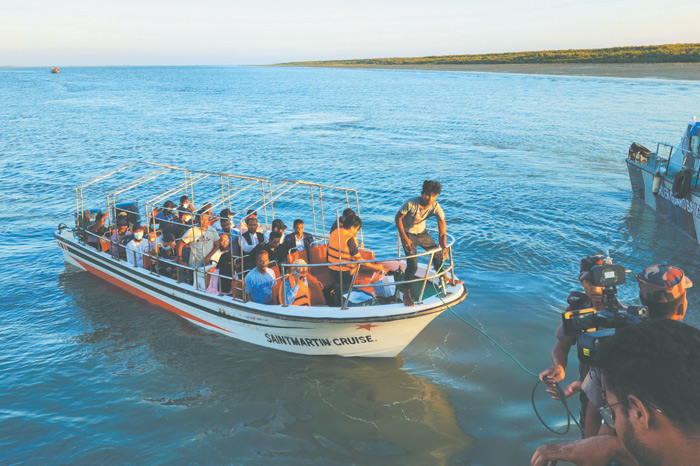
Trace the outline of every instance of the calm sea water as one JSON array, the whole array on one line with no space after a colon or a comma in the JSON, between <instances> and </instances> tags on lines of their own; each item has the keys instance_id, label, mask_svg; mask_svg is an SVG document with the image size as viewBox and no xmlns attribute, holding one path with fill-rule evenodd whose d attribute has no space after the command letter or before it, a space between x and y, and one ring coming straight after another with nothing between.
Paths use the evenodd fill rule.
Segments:
<instances>
[{"instance_id":1,"label":"calm sea water","mask_svg":"<svg viewBox=\"0 0 700 466\"><path fill-rule=\"evenodd\" d=\"M529 402L534 381L488 341L448 312L438 318L396 359L378 360L302 357L264 349L204 331L88 275L66 268L51 235L60 221L68 223L74 209L74 186L126 161L144 159L201 169L309 180L358 188L368 238L396 240L391 220L404 199L418 194L423 178L435 178L443 182L442 202L455 243L456 272L470 287L470 296L454 311L486 331L536 373L546 367L566 295L577 286L578 260L585 254L609 251L614 259L635 271L653 263L672 262L700 283L697 245L631 196L624 158L632 140L654 148L657 141L676 143L700 100L699 82L412 71L228 67L130 68L66 68L54 76L46 69L0 69L0 257L5 266L0 271L0 464L438 464L525 465L538 445L558 440L537 422ZM563 425L561 409L541 392L537 403L554 426ZM700 326L698 293L692 289L688 322ZM620 286L620 299L637 305L635 283Z\"/></svg>"}]
</instances>

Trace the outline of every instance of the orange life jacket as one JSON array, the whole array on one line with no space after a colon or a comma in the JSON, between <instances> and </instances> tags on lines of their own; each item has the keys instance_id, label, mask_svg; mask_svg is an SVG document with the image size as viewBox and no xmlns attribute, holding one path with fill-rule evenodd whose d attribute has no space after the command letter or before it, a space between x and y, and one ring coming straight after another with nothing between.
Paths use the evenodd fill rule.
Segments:
<instances>
[{"instance_id":1,"label":"orange life jacket","mask_svg":"<svg viewBox=\"0 0 700 466\"><path fill-rule=\"evenodd\" d=\"M304 280L297 280L297 285L299 285L299 288L297 288L297 294L294 298L294 306L311 306L311 293L309 293L309 288Z\"/></svg>"},{"instance_id":2,"label":"orange life jacket","mask_svg":"<svg viewBox=\"0 0 700 466\"><path fill-rule=\"evenodd\" d=\"M306 283L303 279L296 280L294 276L289 276L288 286L293 287L298 284L297 292L295 297L293 303L287 303L296 306L310 306L310 292L308 287ZM283 292L284 288L283 286L280 292ZM281 298L279 302L284 302Z\"/></svg>"},{"instance_id":3,"label":"orange life jacket","mask_svg":"<svg viewBox=\"0 0 700 466\"><path fill-rule=\"evenodd\" d=\"M327 252L327 261L330 263L336 263L352 261L353 259L350 253L347 243L354 235L349 231L343 228L338 228L330 233ZM350 271L354 270L355 266L345 264L347 265L329 265L330 269L338 271Z\"/></svg>"}]
</instances>

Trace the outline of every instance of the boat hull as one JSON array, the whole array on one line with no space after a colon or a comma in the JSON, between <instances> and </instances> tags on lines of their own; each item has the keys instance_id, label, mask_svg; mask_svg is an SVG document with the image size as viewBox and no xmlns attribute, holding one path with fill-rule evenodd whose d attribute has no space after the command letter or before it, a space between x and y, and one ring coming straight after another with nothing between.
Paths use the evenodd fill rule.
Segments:
<instances>
[{"instance_id":1,"label":"boat hull","mask_svg":"<svg viewBox=\"0 0 700 466\"><path fill-rule=\"evenodd\" d=\"M243 341L278 350L307 355L328 355L378 357L393 357L399 354L415 337L427 325L450 305L454 306L466 298L467 290L463 283L448 288L449 292L445 298L432 297L410 309L400 304L360 307L343 310L338 308L322 307L272 306L234 300L230 297L207 294L189 285L182 284L113 258L107 253L99 252L75 240L70 230L65 229L54 234L66 262L82 269L153 304L170 311L196 325Z\"/></svg>"},{"instance_id":2,"label":"boat hull","mask_svg":"<svg viewBox=\"0 0 700 466\"><path fill-rule=\"evenodd\" d=\"M662 177L661 184L657 195L653 194L654 171L651 167L632 160L627 159L627 165L634 196L643 200L649 206L667 218L671 224L687 234L698 243L700 228L700 197L694 188L687 196L680 198L674 197L672 193L673 179L667 176Z\"/></svg>"}]
</instances>

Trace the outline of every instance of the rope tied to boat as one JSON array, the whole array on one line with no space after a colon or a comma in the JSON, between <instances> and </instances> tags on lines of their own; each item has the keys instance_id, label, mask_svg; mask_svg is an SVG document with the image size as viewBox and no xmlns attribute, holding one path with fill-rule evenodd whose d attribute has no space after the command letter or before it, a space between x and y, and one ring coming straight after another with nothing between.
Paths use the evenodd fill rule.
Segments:
<instances>
[{"instance_id":1,"label":"rope tied to boat","mask_svg":"<svg viewBox=\"0 0 700 466\"><path fill-rule=\"evenodd\" d=\"M546 429L555 434L562 436L567 434L571 430L572 420L579 429L583 437L584 432L583 428L569 409L567 399L562 388L558 382L553 382L552 386L554 389L567 414L567 423L566 428L562 431L558 431L549 426L540 415L535 402L535 394L538 387L543 381L539 379L539 375L526 367L511 353L501 345L485 331L460 316L450 305L446 303L438 292L437 296L446 308L456 317L461 321L480 333L484 336L514 362L525 373L538 379L531 393L531 403L536 416L540 422ZM444 263L437 272L438 274L444 269Z\"/></svg>"}]
</instances>

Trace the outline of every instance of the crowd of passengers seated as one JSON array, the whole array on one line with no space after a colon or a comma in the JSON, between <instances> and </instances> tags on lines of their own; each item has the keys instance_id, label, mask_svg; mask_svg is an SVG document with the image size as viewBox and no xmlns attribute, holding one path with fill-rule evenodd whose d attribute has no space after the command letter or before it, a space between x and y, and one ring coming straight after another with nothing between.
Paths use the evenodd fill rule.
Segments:
<instances>
[{"instance_id":1,"label":"crowd of passengers seated","mask_svg":"<svg viewBox=\"0 0 700 466\"><path fill-rule=\"evenodd\" d=\"M195 212L187 196L181 196L179 207L169 200L154 212L155 230L139 224L129 224L127 212L120 211L115 225L111 231L105 226L107 214L98 213L94 222L87 229L86 242L99 250L109 250L112 255L133 265L150 269L171 278L178 278L191 284L195 282L191 269L198 270L197 285L212 293L232 294L232 280L244 277L257 268L257 260L262 252L266 253L269 264L274 270L276 284L280 284L278 265L287 261L295 260L297 264L306 264L305 260L291 254L301 251L307 260L311 257L310 251L314 244L314 236L304 231L304 220L296 219L293 224L293 232L283 236L287 227L281 219L273 220L271 229L260 232L257 211L249 209L238 228L233 227L232 214L229 209L223 209L216 218L211 216L212 205L207 204ZM309 305L309 287L320 290L325 287L304 267L295 267L287 277L287 302L296 305ZM345 218L355 214L351 209L346 209L341 218L341 226ZM249 298L256 302L256 293L247 293ZM190 268L179 270L177 263ZM279 302L282 302L282 291L279 291ZM101 242L99 236L110 239ZM299 296L288 294L298 292Z\"/></svg>"}]
</instances>

